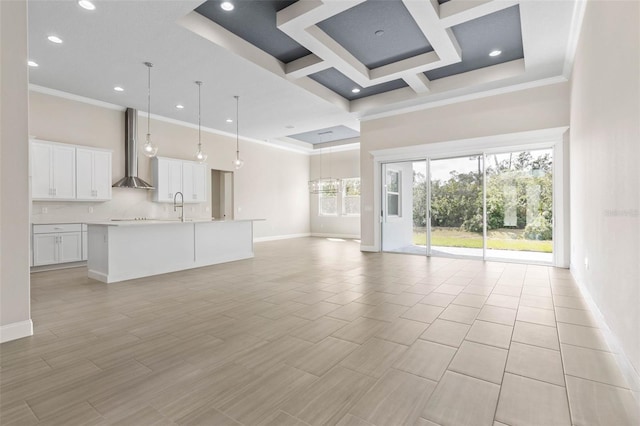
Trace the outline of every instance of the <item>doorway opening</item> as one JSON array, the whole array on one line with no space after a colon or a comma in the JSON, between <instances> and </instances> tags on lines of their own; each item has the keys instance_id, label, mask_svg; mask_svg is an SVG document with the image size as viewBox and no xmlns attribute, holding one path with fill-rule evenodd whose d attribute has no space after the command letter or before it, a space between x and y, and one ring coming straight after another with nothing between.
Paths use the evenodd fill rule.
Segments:
<instances>
[{"instance_id":1,"label":"doorway opening","mask_svg":"<svg viewBox=\"0 0 640 426\"><path fill-rule=\"evenodd\" d=\"M233 195L233 172L220 170L215 170L211 169L211 213L213 219L228 220L234 220Z\"/></svg>"}]
</instances>

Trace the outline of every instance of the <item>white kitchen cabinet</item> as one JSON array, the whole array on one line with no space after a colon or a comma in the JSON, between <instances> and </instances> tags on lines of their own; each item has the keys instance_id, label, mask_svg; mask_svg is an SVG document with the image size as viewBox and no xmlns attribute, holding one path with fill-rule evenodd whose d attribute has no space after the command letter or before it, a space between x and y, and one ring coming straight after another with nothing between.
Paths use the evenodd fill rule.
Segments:
<instances>
[{"instance_id":1,"label":"white kitchen cabinet","mask_svg":"<svg viewBox=\"0 0 640 426\"><path fill-rule=\"evenodd\" d=\"M72 200L76 198L76 186L75 147L61 144L57 144L38 142L32 142L31 147L32 198L36 200L51 199Z\"/></svg>"},{"instance_id":2,"label":"white kitchen cabinet","mask_svg":"<svg viewBox=\"0 0 640 426\"><path fill-rule=\"evenodd\" d=\"M111 156L111 152L107 151L84 148L76 148L76 155L77 193L76 195L78 200L87 201L106 201L111 199L112 161Z\"/></svg>"},{"instance_id":3,"label":"white kitchen cabinet","mask_svg":"<svg viewBox=\"0 0 640 426\"><path fill-rule=\"evenodd\" d=\"M33 266L47 265L80 261L83 260L82 228L82 224L49 224L45 225L33 225Z\"/></svg>"},{"instance_id":4,"label":"white kitchen cabinet","mask_svg":"<svg viewBox=\"0 0 640 426\"><path fill-rule=\"evenodd\" d=\"M152 163L154 178L154 186L153 201L164 202L173 202L175 193L182 191L182 161L163 157L154 157Z\"/></svg>"},{"instance_id":5,"label":"white kitchen cabinet","mask_svg":"<svg viewBox=\"0 0 640 426\"><path fill-rule=\"evenodd\" d=\"M206 202L207 198L206 193L206 173L207 167L206 165L193 162L183 162L183 192L185 199L185 203L197 203Z\"/></svg>"},{"instance_id":6,"label":"white kitchen cabinet","mask_svg":"<svg viewBox=\"0 0 640 426\"><path fill-rule=\"evenodd\" d=\"M194 162L162 157L155 157L152 162L155 189L154 190L153 201L160 202L173 202L176 193L181 192L184 197L184 203L196 203L205 202L207 198L206 191L207 165Z\"/></svg>"}]
</instances>

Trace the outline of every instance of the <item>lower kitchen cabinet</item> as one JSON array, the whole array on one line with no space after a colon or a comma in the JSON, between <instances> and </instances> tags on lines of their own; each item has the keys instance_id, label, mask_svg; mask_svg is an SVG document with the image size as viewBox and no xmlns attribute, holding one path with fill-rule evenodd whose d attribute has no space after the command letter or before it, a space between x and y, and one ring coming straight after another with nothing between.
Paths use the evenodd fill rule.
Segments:
<instances>
[{"instance_id":1,"label":"lower kitchen cabinet","mask_svg":"<svg viewBox=\"0 0 640 426\"><path fill-rule=\"evenodd\" d=\"M74 262L80 261L86 259L83 255L83 224L44 224L42 225L33 225L33 266L47 265Z\"/></svg>"}]
</instances>

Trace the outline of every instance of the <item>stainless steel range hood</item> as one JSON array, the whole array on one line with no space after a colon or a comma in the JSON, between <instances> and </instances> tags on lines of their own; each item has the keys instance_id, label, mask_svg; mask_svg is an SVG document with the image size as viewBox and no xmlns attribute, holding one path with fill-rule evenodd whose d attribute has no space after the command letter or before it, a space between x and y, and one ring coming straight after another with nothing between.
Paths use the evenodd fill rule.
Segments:
<instances>
[{"instance_id":1,"label":"stainless steel range hood","mask_svg":"<svg viewBox=\"0 0 640 426\"><path fill-rule=\"evenodd\" d=\"M137 120L138 114L136 109L127 108L125 114L126 121L125 126L125 177L111 186L118 188L153 189L154 187L137 176L138 172L137 149Z\"/></svg>"}]
</instances>

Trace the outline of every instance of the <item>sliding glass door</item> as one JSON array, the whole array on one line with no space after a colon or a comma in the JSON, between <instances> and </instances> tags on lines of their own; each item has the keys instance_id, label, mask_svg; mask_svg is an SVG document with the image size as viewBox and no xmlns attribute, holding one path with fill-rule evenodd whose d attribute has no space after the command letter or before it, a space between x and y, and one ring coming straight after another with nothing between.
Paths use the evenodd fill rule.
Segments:
<instances>
[{"instance_id":1,"label":"sliding glass door","mask_svg":"<svg viewBox=\"0 0 640 426\"><path fill-rule=\"evenodd\" d=\"M486 170L487 236L487 258L533 262L553 262L553 149L530 151L516 151L486 155L487 166Z\"/></svg>"},{"instance_id":2,"label":"sliding glass door","mask_svg":"<svg viewBox=\"0 0 640 426\"><path fill-rule=\"evenodd\" d=\"M483 154L461 157L430 160L430 198L431 220L430 251L431 255L483 257Z\"/></svg>"},{"instance_id":3,"label":"sliding glass door","mask_svg":"<svg viewBox=\"0 0 640 426\"><path fill-rule=\"evenodd\" d=\"M553 149L539 149L495 153L488 152L458 157L438 158L382 164L382 250L388 251L439 256L469 257L535 263L553 263Z\"/></svg>"}]
</instances>

